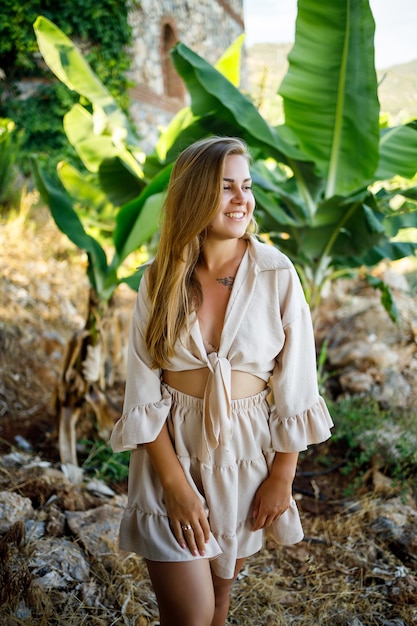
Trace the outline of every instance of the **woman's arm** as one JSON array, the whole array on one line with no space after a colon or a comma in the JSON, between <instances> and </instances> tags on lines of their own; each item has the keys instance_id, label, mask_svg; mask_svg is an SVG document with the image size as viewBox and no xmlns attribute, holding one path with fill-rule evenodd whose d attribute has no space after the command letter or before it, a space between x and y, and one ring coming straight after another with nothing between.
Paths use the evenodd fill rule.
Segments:
<instances>
[{"instance_id":1,"label":"woman's arm","mask_svg":"<svg viewBox=\"0 0 417 626\"><path fill-rule=\"evenodd\" d=\"M270 525L286 511L290 505L292 493L292 486L295 475L298 458L298 452L284 453L276 451L274 460L269 475L259 487L255 496L252 514L253 520L253 530L257 530Z\"/></svg>"},{"instance_id":2,"label":"woman's arm","mask_svg":"<svg viewBox=\"0 0 417 626\"><path fill-rule=\"evenodd\" d=\"M199 553L204 557L205 551L205 544L210 538L210 529L207 517L200 499L190 485L176 454L165 423L157 438L152 442L144 444L153 466L159 477L164 491L165 502L173 533L181 547L188 547L195 556ZM182 527L190 524L193 529L184 531Z\"/></svg>"}]
</instances>

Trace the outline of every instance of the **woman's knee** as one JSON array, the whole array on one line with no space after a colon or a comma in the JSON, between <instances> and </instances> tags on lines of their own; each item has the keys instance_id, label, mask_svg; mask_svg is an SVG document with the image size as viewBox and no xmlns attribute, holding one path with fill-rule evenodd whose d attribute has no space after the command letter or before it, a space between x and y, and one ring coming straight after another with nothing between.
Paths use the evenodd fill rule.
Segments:
<instances>
[{"instance_id":1,"label":"woman's knee","mask_svg":"<svg viewBox=\"0 0 417 626\"><path fill-rule=\"evenodd\" d=\"M227 597L229 596L234 579L224 579L213 577L213 583L214 591L216 598Z\"/></svg>"}]
</instances>

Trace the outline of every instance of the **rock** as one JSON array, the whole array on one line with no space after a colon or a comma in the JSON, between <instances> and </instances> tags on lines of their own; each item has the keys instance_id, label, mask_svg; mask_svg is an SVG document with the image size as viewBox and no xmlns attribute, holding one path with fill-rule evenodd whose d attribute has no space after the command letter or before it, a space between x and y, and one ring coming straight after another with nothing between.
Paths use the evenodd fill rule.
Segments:
<instances>
[{"instance_id":1,"label":"rock","mask_svg":"<svg viewBox=\"0 0 417 626\"><path fill-rule=\"evenodd\" d=\"M33 449L31 443L26 440L25 438L20 435L16 435L14 439L15 439L16 445L22 450L27 452L31 452Z\"/></svg>"},{"instance_id":2,"label":"rock","mask_svg":"<svg viewBox=\"0 0 417 626\"><path fill-rule=\"evenodd\" d=\"M118 552L118 547L117 543L120 520L123 514L123 509L119 507L107 504L88 511L70 512L66 513L67 522L71 530L74 534L82 543L88 552L97 558L109 554Z\"/></svg>"},{"instance_id":3,"label":"rock","mask_svg":"<svg viewBox=\"0 0 417 626\"><path fill-rule=\"evenodd\" d=\"M89 607L93 607L97 605L97 600L100 593L100 589L98 585L95 581L90 581L88 582L84 582L80 584L79 591L80 595L83 601Z\"/></svg>"},{"instance_id":4,"label":"rock","mask_svg":"<svg viewBox=\"0 0 417 626\"><path fill-rule=\"evenodd\" d=\"M30 499L13 492L2 491L0 494L0 533L6 533L15 522L24 521L34 516L35 512Z\"/></svg>"},{"instance_id":5,"label":"rock","mask_svg":"<svg viewBox=\"0 0 417 626\"><path fill-rule=\"evenodd\" d=\"M34 544L35 548L33 556L30 560L29 567L34 577L34 584L47 588L54 588L63 589L67 588L69 584L78 584L89 580L90 572L90 568L88 562L79 546L65 538L47 538L38 541Z\"/></svg>"},{"instance_id":6,"label":"rock","mask_svg":"<svg viewBox=\"0 0 417 626\"><path fill-rule=\"evenodd\" d=\"M26 604L22 600L14 612L14 617L16 617L18 621L19 620L18 624L21 620L26 620L26 623L31 623L27 621L32 617L32 610L26 606ZM5 625L3 626L6 626L6 622ZM7 626L9 626L8 623Z\"/></svg>"},{"instance_id":7,"label":"rock","mask_svg":"<svg viewBox=\"0 0 417 626\"><path fill-rule=\"evenodd\" d=\"M384 424L384 430L377 427L373 430L364 431L360 444L365 450L371 440L373 446L378 452L381 458L380 463L380 467L386 466L387 462L394 463L403 458L403 454L404 430L396 424L388 422ZM407 438L407 445L410 450L414 444L417 451L417 440L415 435L410 433Z\"/></svg>"},{"instance_id":8,"label":"rock","mask_svg":"<svg viewBox=\"0 0 417 626\"><path fill-rule=\"evenodd\" d=\"M370 393L374 384L374 379L370 374L366 372L362 372L355 370L350 370L340 376L339 380L341 385L344 390L348 392L353 394L357 394Z\"/></svg>"},{"instance_id":9,"label":"rock","mask_svg":"<svg viewBox=\"0 0 417 626\"><path fill-rule=\"evenodd\" d=\"M330 364L335 367L353 366L361 371L365 371L371 367L375 366L380 369L388 368L398 362L398 354L384 343L379 341L354 340L328 349L328 356Z\"/></svg>"},{"instance_id":10,"label":"rock","mask_svg":"<svg viewBox=\"0 0 417 626\"><path fill-rule=\"evenodd\" d=\"M57 495L60 497L72 490L72 485L61 471L51 467L33 466L26 466L19 471L19 489L25 496L30 498L35 505L43 506L52 496Z\"/></svg>"},{"instance_id":11,"label":"rock","mask_svg":"<svg viewBox=\"0 0 417 626\"><path fill-rule=\"evenodd\" d=\"M411 387L410 385L402 374L392 369L389 369L382 372L382 377L381 384L373 389L373 394L375 398L379 403L388 407L393 406L405 408L408 404L408 400L411 392Z\"/></svg>"},{"instance_id":12,"label":"rock","mask_svg":"<svg viewBox=\"0 0 417 626\"><path fill-rule=\"evenodd\" d=\"M396 539L401 535L402 530L393 520L386 517L381 516L374 520L370 527L371 531L381 540L387 543L391 542Z\"/></svg>"},{"instance_id":13,"label":"rock","mask_svg":"<svg viewBox=\"0 0 417 626\"><path fill-rule=\"evenodd\" d=\"M370 515L371 519L370 529L388 548L392 553L404 563L408 563L415 568L417 561L417 511L413 506L405 504L399 496L376 506Z\"/></svg>"},{"instance_id":14,"label":"rock","mask_svg":"<svg viewBox=\"0 0 417 626\"><path fill-rule=\"evenodd\" d=\"M64 512L60 508L53 503L48 509L48 518L46 524L46 531L49 536L59 537L64 535L65 531L65 527L66 521Z\"/></svg>"},{"instance_id":15,"label":"rock","mask_svg":"<svg viewBox=\"0 0 417 626\"><path fill-rule=\"evenodd\" d=\"M417 538L416 527L407 526L396 540L392 543L390 547L393 553L404 562L409 564L415 568L417 564Z\"/></svg>"},{"instance_id":16,"label":"rock","mask_svg":"<svg viewBox=\"0 0 417 626\"><path fill-rule=\"evenodd\" d=\"M25 529L26 537L29 542L35 541L45 536L46 526L44 520L36 520L30 519L25 521Z\"/></svg>"},{"instance_id":17,"label":"rock","mask_svg":"<svg viewBox=\"0 0 417 626\"><path fill-rule=\"evenodd\" d=\"M372 468L364 477L364 483L368 479L370 479L372 483L374 493L379 496L392 496L399 493L401 487L393 485L393 480L389 477L385 475L376 468Z\"/></svg>"},{"instance_id":18,"label":"rock","mask_svg":"<svg viewBox=\"0 0 417 626\"><path fill-rule=\"evenodd\" d=\"M112 489L103 481L95 478L87 482L86 489L92 493L99 496L112 497L116 495L113 489Z\"/></svg>"},{"instance_id":19,"label":"rock","mask_svg":"<svg viewBox=\"0 0 417 626\"><path fill-rule=\"evenodd\" d=\"M329 388L329 393L335 390L340 397L346 394L371 396L384 406L417 407L417 361L416 356L417 316L415 302L415 294L411 293L404 275L389 268L384 272L388 282L395 291L394 297L399 313L398 321L393 322L382 306L379 293L360 281L341 280L333 283L330 293L323 299L319 308L315 313L315 328L318 344L325 340L328 366L326 368L333 383Z\"/></svg>"},{"instance_id":20,"label":"rock","mask_svg":"<svg viewBox=\"0 0 417 626\"><path fill-rule=\"evenodd\" d=\"M390 519L398 526L404 528L407 524L414 525L417 532L417 511L411 495L407 498L400 496L385 501L382 499L375 502L373 507L370 509L368 514L371 521L376 519L379 517L384 517Z\"/></svg>"},{"instance_id":21,"label":"rock","mask_svg":"<svg viewBox=\"0 0 417 626\"><path fill-rule=\"evenodd\" d=\"M13 451L9 453L0 456L0 466L8 468L12 468L26 466L33 466L34 460L33 455L25 452Z\"/></svg>"}]
</instances>

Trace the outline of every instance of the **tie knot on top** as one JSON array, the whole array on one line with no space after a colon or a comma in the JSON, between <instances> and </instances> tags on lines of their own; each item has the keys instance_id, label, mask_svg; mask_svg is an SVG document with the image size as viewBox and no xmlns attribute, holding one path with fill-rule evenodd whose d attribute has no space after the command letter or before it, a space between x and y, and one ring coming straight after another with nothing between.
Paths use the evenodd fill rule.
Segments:
<instances>
[{"instance_id":1,"label":"tie knot on top","mask_svg":"<svg viewBox=\"0 0 417 626\"><path fill-rule=\"evenodd\" d=\"M231 401L231 365L228 359L224 357L219 357L217 353L210 353L208 358L210 373L207 382L204 398L204 427L205 435L206 453L210 456L210 449L214 449L220 444L226 447L232 437L232 432L230 419Z\"/></svg>"}]
</instances>

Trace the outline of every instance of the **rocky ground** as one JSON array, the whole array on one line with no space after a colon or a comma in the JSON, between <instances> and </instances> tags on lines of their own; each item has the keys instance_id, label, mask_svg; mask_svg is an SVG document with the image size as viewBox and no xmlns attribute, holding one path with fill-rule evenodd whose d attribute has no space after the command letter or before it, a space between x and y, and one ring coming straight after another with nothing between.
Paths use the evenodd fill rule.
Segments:
<instances>
[{"instance_id":1,"label":"rocky ground","mask_svg":"<svg viewBox=\"0 0 417 626\"><path fill-rule=\"evenodd\" d=\"M18 216L2 220L0 227L0 622L6 626L52 624L69 625L158 625L156 603L141 558L117 550L117 527L127 498L125 481L103 481L85 468L76 482L60 464L57 445L57 424L53 409L54 390L60 375L67 341L83 325L88 287L84 273L85 259L56 230L45 211L31 206L30 197ZM417 518L416 491L387 475L380 458L372 458L363 477L354 467L347 471L350 451L343 439L336 439L303 454L295 484L295 494L305 527L305 540L294 547L278 547L269 539L261 552L250 559L234 587L229 624L249 625L410 626L417 623ZM319 346L326 340L326 368L321 371L321 381L328 394L341 400L350 394L375 397L380 406L397 407L399 412L407 411L410 428L394 423L389 433L373 430L372 437L381 439L385 451L407 431L412 476L416 477L417 453L416 427L417 329L416 287L407 268L397 271L381 268L394 290L402 314L397 325L390 321L380 304L378 294L359 281L335 285L315 316ZM134 295L126 289L118 291L114 309L121 335L125 336ZM111 393L115 408L121 404L124 372L121 360ZM87 420L81 427L80 438L91 436L93 424ZM78 451L81 465L86 457L81 446Z\"/></svg>"}]
</instances>

